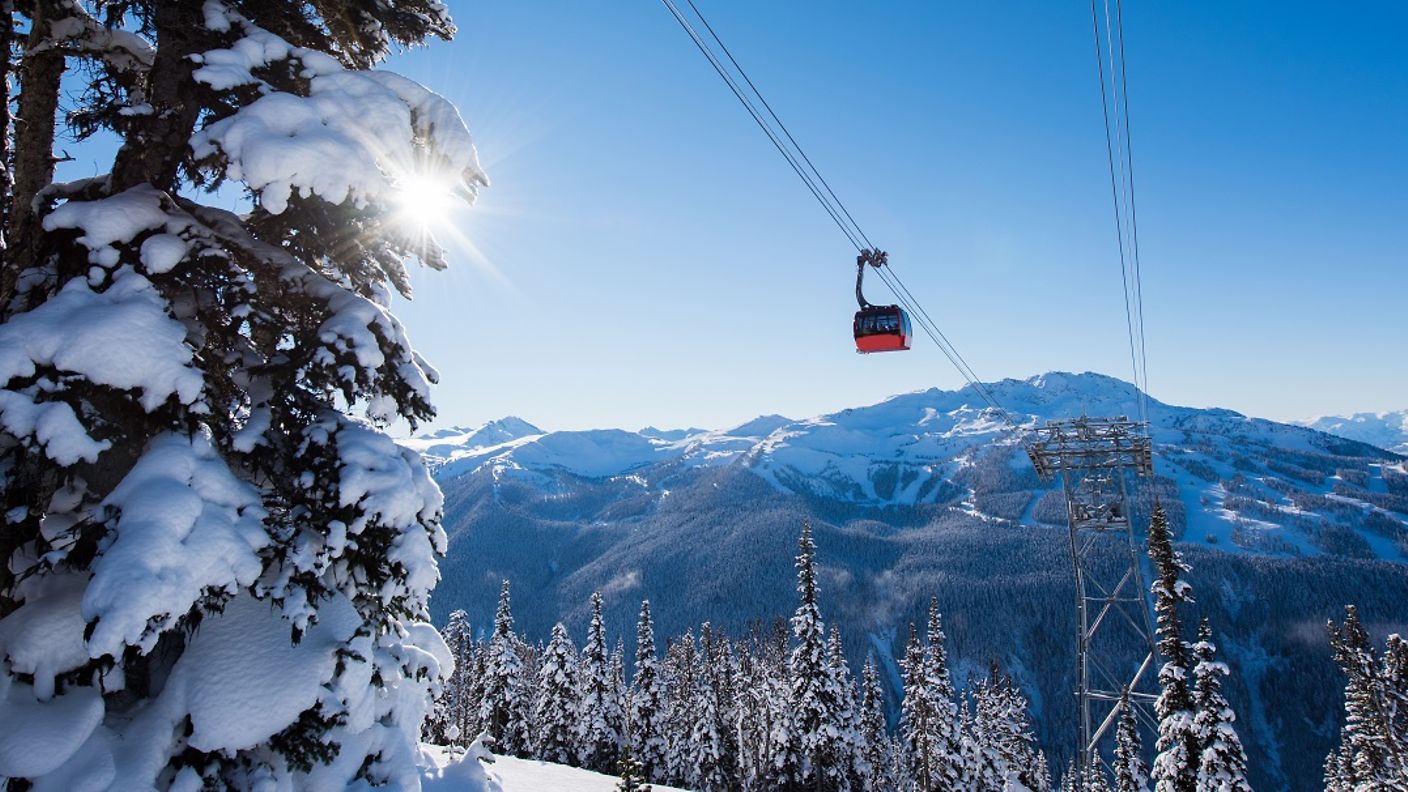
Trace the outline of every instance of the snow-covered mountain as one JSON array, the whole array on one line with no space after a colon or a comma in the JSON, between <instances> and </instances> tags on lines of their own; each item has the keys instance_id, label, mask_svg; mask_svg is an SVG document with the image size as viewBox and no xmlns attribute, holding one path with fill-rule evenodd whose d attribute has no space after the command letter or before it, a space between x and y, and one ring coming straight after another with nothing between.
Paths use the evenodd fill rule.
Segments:
<instances>
[{"instance_id":1,"label":"snow-covered mountain","mask_svg":"<svg viewBox=\"0 0 1408 792\"><path fill-rule=\"evenodd\" d=\"M1347 416L1324 416L1305 422L1306 426L1343 437L1367 443L1402 454L1408 455L1408 410L1381 413L1363 412Z\"/></svg>"},{"instance_id":2,"label":"snow-covered mountain","mask_svg":"<svg viewBox=\"0 0 1408 792\"><path fill-rule=\"evenodd\" d=\"M1130 384L1099 374L1050 373L988 385L1020 427L1014 429L988 410L972 389L911 392L876 404L800 420L769 415L730 429L542 431L518 420L502 435L463 428L414 441L430 457L443 490L450 547L431 607L439 621L453 608L465 608L477 624L488 624L502 579L513 580L516 624L528 636L544 637L558 619L580 626L591 591L604 593L609 631L628 634L641 599L649 597L660 631L677 634L706 620L737 635L752 623L792 612L796 527L807 517L816 530L825 614L842 629L854 668L873 650L890 673L909 621L920 621L931 594L943 603L958 679L982 674L993 659L1008 667L1031 694L1043 744L1058 763L1073 740L1073 595L1063 499L1057 485L1039 482L1023 449L1024 430L1051 418L1137 413L1137 393ZM1149 399L1157 478L1140 483L1137 510L1158 496L1168 509L1193 569L1199 612L1212 618L1235 674L1228 688L1244 719L1256 788L1312 789L1333 732L1325 692L1340 689L1321 626L1353 601L1378 630L1400 626L1408 590L1408 478L1404 456L1315 429L1251 418L1227 410L1183 408Z\"/></svg>"},{"instance_id":3,"label":"snow-covered mountain","mask_svg":"<svg viewBox=\"0 0 1408 792\"><path fill-rule=\"evenodd\" d=\"M1135 414L1137 393L1127 382L1103 375L1054 372L1021 380L1008 379L988 386L992 394L1015 418L1016 430L983 405L971 387L952 392L933 389L894 397L880 403L798 421L771 414L727 430L602 430L546 432L513 417L471 429L448 429L409 442L428 457L442 482L477 473L490 474L496 482L512 480L558 498L622 479L635 483L643 496L665 498L686 470L729 465L750 472L780 492L857 506L900 507L953 504L987 516L1035 524L1051 514L1037 508L1039 484L1031 474L1023 449L1024 431L1056 417ZM1338 553L1398 560L1408 548L1404 461L1373 446L1309 428L1247 417L1232 411L1171 406L1150 398L1147 407L1157 451L1156 469L1165 494L1175 494L1188 529L1184 537L1217 543L1225 549L1299 555ZM994 453L1023 487L1013 491L993 490L991 482L977 480L996 468ZM1345 530L1322 528L1317 517ZM1022 492L1030 496L1015 509Z\"/></svg>"}]
</instances>

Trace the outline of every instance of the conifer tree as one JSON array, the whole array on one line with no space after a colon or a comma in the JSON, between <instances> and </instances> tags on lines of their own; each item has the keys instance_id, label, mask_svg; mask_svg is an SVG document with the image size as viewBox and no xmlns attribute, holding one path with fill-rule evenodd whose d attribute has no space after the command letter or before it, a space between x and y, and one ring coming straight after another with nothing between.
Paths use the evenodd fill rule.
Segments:
<instances>
[{"instance_id":1,"label":"conifer tree","mask_svg":"<svg viewBox=\"0 0 1408 792\"><path fill-rule=\"evenodd\" d=\"M466 611L456 610L450 614L443 635L454 663L454 670L445 681L426 725L425 736L428 741L439 744L465 745L474 738L474 734L466 734L466 708L471 705L467 697L469 676L473 671L473 643Z\"/></svg>"},{"instance_id":2,"label":"conifer tree","mask_svg":"<svg viewBox=\"0 0 1408 792\"><path fill-rule=\"evenodd\" d=\"M933 766L932 758L935 754L936 739L930 703L925 649L919 638L915 625L911 621L904 657L900 664L904 687L899 728L905 749L903 755L909 763L914 782L922 792L935 789L937 772Z\"/></svg>"},{"instance_id":3,"label":"conifer tree","mask_svg":"<svg viewBox=\"0 0 1408 792\"><path fill-rule=\"evenodd\" d=\"M699 651L694 655L693 687L683 692L688 702L688 708L692 715L687 752L691 758L690 771L686 777L689 787L699 789L721 789L726 785L728 776L725 770L725 749L722 733L726 728L720 716L718 694L711 650L715 640L711 626L706 622L701 626Z\"/></svg>"},{"instance_id":4,"label":"conifer tree","mask_svg":"<svg viewBox=\"0 0 1408 792\"><path fill-rule=\"evenodd\" d=\"M849 789L859 785L857 766L861 751L861 737L858 729L855 687L845 655L839 629L833 626L828 634L828 675L837 699L830 728L826 730L825 753L828 757L828 764L834 768L833 773L837 789Z\"/></svg>"},{"instance_id":5,"label":"conifer tree","mask_svg":"<svg viewBox=\"0 0 1408 792\"><path fill-rule=\"evenodd\" d=\"M789 673L791 684L792 729L787 747L792 768L791 781L795 788L824 790L845 788L846 773L834 751L835 737L833 733L838 717L841 694L828 670L825 627L819 610L814 547L809 522L804 521L800 539L797 561L799 605L791 621L795 645L790 656Z\"/></svg>"},{"instance_id":6,"label":"conifer tree","mask_svg":"<svg viewBox=\"0 0 1408 792\"><path fill-rule=\"evenodd\" d=\"M622 750L622 754L617 766L620 781L616 787L617 792L651 792L651 787L646 783L647 777L641 765L635 758L630 746L626 745Z\"/></svg>"},{"instance_id":7,"label":"conifer tree","mask_svg":"<svg viewBox=\"0 0 1408 792\"><path fill-rule=\"evenodd\" d=\"M1196 713L1192 690L1189 685L1191 666L1188 649L1182 636L1179 605L1192 601L1190 586L1181 577L1188 569L1173 546L1166 515L1161 505L1156 503L1151 516L1148 538L1148 553L1154 568L1155 580L1152 587L1157 617L1158 650L1164 661L1158 676L1161 692L1154 708L1159 720L1158 752L1152 770L1155 792L1192 792L1196 789L1199 759L1199 742L1194 723Z\"/></svg>"},{"instance_id":8,"label":"conifer tree","mask_svg":"<svg viewBox=\"0 0 1408 792\"><path fill-rule=\"evenodd\" d=\"M1343 625L1328 624L1335 661L1346 678L1344 695L1346 720L1341 732L1341 745L1326 761L1326 788L1347 790L1382 789L1400 792L1408 788L1408 711L1408 646L1397 634L1389 636L1384 659L1378 660L1354 606L1348 606Z\"/></svg>"},{"instance_id":9,"label":"conifer tree","mask_svg":"<svg viewBox=\"0 0 1408 792\"><path fill-rule=\"evenodd\" d=\"M576 739L578 691L577 668L577 651L564 625L559 622L554 626L551 639L542 656L534 705L533 728L534 757L546 761L565 764L573 762Z\"/></svg>"},{"instance_id":10,"label":"conifer tree","mask_svg":"<svg viewBox=\"0 0 1408 792\"><path fill-rule=\"evenodd\" d=\"M868 656L863 668L859 724L860 744L856 762L861 789L883 789L888 760L887 753L887 734L883 692L880 685L878 669L873 655Z\"/></svg>"},{"instance_id":11,"label":"conifer tree","mask_svg":"<svg viewBox=\"0 0 1408 792\"><path fill-rule=\"evenodd\" d=\"M1228 673L1227 666L1215 660L1216 649L1208 620L1204 618L1200 623L1197 643L1193 645L1196 714L1195 728L1199 738L1200 759L1197 784L1199 792L1251 792L1246 777L1246 756L1235 728L1235 714L1221 692L1221 677Z\"/></svg>"},{"instance_id":12,"label":"conifer tree","mask_svg":"<svg viewBox=\"0 0 1408 792\"><path fill-rule=\"evenodd\" d=\"M618 708L619 699L616 694L608 661L602 610L602 596L594 592L591 602L592 615L587 640L582 650L579 666L579 705L577 731L577 755L583 767L600 772L610 772L618 760L622 739L615 725L622 721Z\"/></svg>"},{"instance_id":13,"label":"conifer tree","mask_svg":"<svg viewBox=\"0 0 1408 792\"><path fill-rule=\"evenodd\" d=\"M629 717L629 743L634 758L642 766L642 777L650 781L664 781L667 766L665 736L667 711L666 689L657 658L649 602L642 601L637 636L634 676L630 692Z\"/></svg>"},{"instance_id":14,"label":"conifer tree","mask_svg":"<svg viewBox=\"0 0 1408 792\"><path fill-rule=\"evenodd\" d=\"M1117 730L1113 766L1115 785L1115 792L1148 792L1148 771L1142 755L1142 747L1138 729L1138 725L1127 687L1122 693L1120 704L1121 713Z\"/></svg>"},{"instance_id":15,"label":"conifer tree","mask_svg":"<svg viewBox=\"0 0 1408 792\"><path fill-rule=\"evenodd\" d=\"M667 754L666 761L666 776L671 785L684 785L692 771L691 741L693 729L692 694L696 686L696 645L692 630L687 630L685 634L667 646L663 668L669 694L669 702L665 736Z\"/></svg>"},{"instance_id":16,"label":"conifer tree","mask_svg":"<svg viewBox=\"0 0 1408 792\"><path fill-rule=\"evenodd\" d=\"M514 632L509 581L504 580L495 616L495 629L486 651L483 671L484 683L480 711L481 726L499 754L526 756L532 749L529 728L531 705L529 682L519 648L519 640Z\"/></svg>"},{"instance_id":17,"label":"conifer tree","mask_svg":"<svg viewBox=\"0 0 1408 792\"><path fill-rule=\"evenodd\" d=\"M962 773L962 764L956 700L957 696L948 665L946 643L937 597L931 597L926 632L926 644L924 654L924 687L930 722L930 736L926 743L931 754L924 760L930 769L933 783L940 789L951 788L958 783Z\"/></svg>"},{"instance_id":18,"label":"conifer tree","mask_svg":"<svg viewBox=\"0 0 1408 792\"><path fill-rule=\"evenodd\" d=\"M1097 764L1089 767L1083 777L1083 784L1082 788L1083 792L1111 792L1111 788L1103 767Z\"/></svg>"},{"instance_id":19,"label":"conifer tree","mask_svg":"<svg viewBox=\"0 0 1408 792\"><path fill-rule=\"evenodd\" d=\"M105 788L414 785L417 745L432 683L450 670L427 608L445 538L440 526L442 498L418 455L395 444L383 429L403 419L411 427L430 419L433 370L417 355L389 307L393 290L409 297L408 259L442 268L445 258L425 231L397 221L398 202L412 182L433 181L468 199L485 183L468 132L451 104L408 79L369 70L396 49L455 33L446 6L435 0L353 3L38 0L4 4L0 173L0 393L0 620L72 649L31 668L29 646L7 645L0 686L25 706L84 717L29 719L28 738L52 747L45 767L0 765L17 786ZM111 139L89 179L54 184L60 95L70 135ZM239 215L221 206L241 195L248 210ZM271 663L215 663L221 657L261 658ZM231 187L215 200L200 187Z\"/></svg>"}]
</instances>

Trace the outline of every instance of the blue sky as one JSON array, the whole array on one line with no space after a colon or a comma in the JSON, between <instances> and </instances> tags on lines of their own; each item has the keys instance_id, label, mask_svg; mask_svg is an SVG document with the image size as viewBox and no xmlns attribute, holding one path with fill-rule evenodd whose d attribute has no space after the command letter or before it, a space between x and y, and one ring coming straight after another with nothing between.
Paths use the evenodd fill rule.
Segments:
<instances>
[{"instance_id":1,"label":"blue sky","mask_svg":"<svg viewBox=\"0 0 1408 792\"><path fill-rule=\"evenodd\" d=\"M472 423L514 413L548 428L732 425L769 411L799 417L880 400L897 392L962 384L945 358L923 339L907 354L856 356L849 336L854 252L658 2L452 3L461 34L387 64L452 98L472 129L494 186L453 222L477 250L458 250L453 270L416 274L416 300L396 306L421 351L439 368L441 423ZM1408 369L1403 352L1408 283L1408 12L1401 2L1126 3L1125 21L1139 204L1151 392L1161 400L1289 420L1323 413L1408 408ZM811 2L696 0L867 232L982 378L992 379L1060 369L1130 375L1088 6L1083 2Z\"/></svg>"}]
</instances>

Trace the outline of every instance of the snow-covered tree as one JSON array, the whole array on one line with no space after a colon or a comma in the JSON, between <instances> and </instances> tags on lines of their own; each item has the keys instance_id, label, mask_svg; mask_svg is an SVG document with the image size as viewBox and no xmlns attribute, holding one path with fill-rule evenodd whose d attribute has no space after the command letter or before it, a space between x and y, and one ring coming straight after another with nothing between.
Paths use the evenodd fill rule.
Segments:
<instances>
[{"instance_id":1,"label":"snow-covered tree","mask_svg":"<svg viewBox=\"0 0 1408 792\"><path fill-rule=\"evenodd\" d=\"M835 769L837 788L848 789L858 786L859 778L857 764L861 747L861 740L858 726L855 687L844 652L839 629L833 626L828 635L828 661L827 672L836 697L836 702L831 727L827 730L826 753Z\"/></svg>"},{"instance_id":2,"label":"snow-covered tree","mask_svg":"<svg viewBox=\"0 0 1408 792\"><path fill-rule=\"evenodd\" d=\"M622 740L617 726L622 720L619 705L620 700L615 688L607 654L601 595L594 592L591 602L592 615L587 640L583 647L579 664L578 686L577 756L583 767L601 772L610 773L618 760Z\"/></svg>"},{"instance_id":3,"label":"snow-covered tree","mask_svg":"<svg viewBox=\"0 0 1408 792\"><path fill-rule=\"evenodd\" d=\"M669 782L676 785L688 783L687 779L692 772L691 742L693 730L693 692L696 686L696 641L690 629L683 636L669 643L665 655L663 671L668 691L669 701L665 732L666 754L666 776Z\"/></svg>"},{"instance_id":4,"label":"snow-covered tree","mask_svg":"<svg viewBox=\"0 0 1408 792\"><path fill-rule=\"evenodd\" d=\"M1143 758L1141 741L1136 717L1127 687L1122 693L1120 704L1120 716L1117 728L1115 748L1112 767L1116 792L1148 792L1149 784L1148 770Z\"/></svg>"},{"instance_id":5,"label":"snow-covered tree","mask_svg":"<svg viewBox=\"0 0 1408 792\"><path fill-rule=\"evenodd\" d=\"M1148 534L1148 553L1154 568L1155 578L1152 588L1157 616L1158 650L1164 661L1158 676L1161 692L1154 708L1159 720L1158 751L1152 770L1155 792L1194 792L1197 785L1199 742L1194 722L1196 711L1190 680L1191 665L1187 646L1183 638L1179 612L1180 605L1192 601L1190 585L1181 577L1188 569L1173 546L1166 515L1161 505L1156 503L1152 512Z\"/></svg>"},{"instance_id":6,"label":"snow-covered tree","mask_svg":"<svg viewBox=\"0 0 1408 792\"><path fill-rule=\"evenodd\" d=\"M642 602L638 628L634 675L629 694L628 722L629 726L629 744L634 759L641 765L643 778L650 781L661 782L665 780L666 758L665 730L667 711L667 693L657 657L649 604L647 600Z\"/></svg>"},{"instance_id":7,"label":"snow-covered tree","mask_svg":"<svg viewBox=\"0 0 1408 792\"><path fill-rule=\"evenodd\" d=\"M577 672L577 650L563 625L559 622L554 626L551 639L543 653L538 674L533 716L533 748L535 758L558 763L571 763L576 742L578 689Z\"/></svg>"},{"instance_id":8,"label":"snow-covered tree","mask_svg":"<svg viewBox=\"0 0 1408 792\"><path fill-rule=\"evenodd\" d=\"M471 197L484 182L468 132L451 104L408 79L369 69L397 47L453 34L447 8L437 0L344 3L38 0L4 5L6 55L18 51L19 124L9 126L10 82L0 119L5 146L0 316L0 630L4 637L0 722L24 722L33 751L3 754L0 775L58 788L414 786L414 757L432 681L450 672L449 652L428 619L427 600L444 546L440 495L418 456L394 443L382 429L401 419L413 426L434 416L428 389L434 377L388 309L393 290L408 295L407 260L443 267L443 254L423 230L398 220L400 200L416 183ZM63 85L77 87L66 115L77 138L102 133L119 144L95 177L53 184L56 109ZM225 184L246 198L239 214L200 188ZM20 42L11 12L23 15L26 33Z\"/></svg>"},{"instance_id":9,"label":"snow-covered tree","mask_svg":"<svg viewBox=\"0 0 1408 792\"><path fill-rule=\"evenodd\" d=\"M1377 657L1354 606L1348 606L1343 624L1328 624L1335 661L1346 678L1344 695L1346 720L1341 732L1341 744L1326 760L1325 787L1330 791L1388 790L1403 792L1408 789L1408 644L1397 634L1390 635L1382 661Z\"/></svg>"},{"instance_id":10,"label":"snow-covered tree","mask_svg":"<svg viewBox=\"0 0 1408 792\"><path fill-rule=\"evenodd\" d=\"M504 580L495 616L495 628L485 653L482 673L484 680L480 711L480 724L499 754L526 755L533 749L529 725L532 712L531 688L520 650L520 640L514 632L509 581Z\"/></svg>"},{"instance_id":11,"label":"snow-covered tree","mask_svg":"<svg viewBox=\"0 0 1408 792\"><path fill-rule=\"evenodd\" d=\"M873 654L867 658L863 667L859 722L859 747L857 752L856 763L861 789L878 789L886 786L886 773L888 765L887 749L888 745L884 698L879 679L879 674Z\"/></svg>"},{"instance_id":12,"label":"snow-covered tree","mask_svg":"<svg viewBox=\"0 0 1408 792\"><path fill-rule=\"evenodd\" d=\"M725 768L726 754L724 736L727 726L720 712L720 700L716 686L717 681L711 648L715 640L711 626L707 622L701 626L700 649L695 655L694 683L692 689L680 690L692 716L687 752L690 757L690 770L685 779L690 788L703 789L722 789L729 778Z\"/></svg>"},{"instance_id":13,"label":"snow-covered tree","mask_svg":"<svg viewBox=\"0 0 1408 792\"><path fill-rule=\"evenodd\" d=\"M974 738L979 743L982 760L977 782L983 787L995 790L1015 789L1040 790L1040 774L1037 770L1039 761L1027 712L1026 700L1007 677L999 673L994 666L987 681L977 686L975 694Z\"/></svg>"},{"instance_id":14,"label":"snow-covered tree","mask_svg":"<svg viewBox=\"0 0 1408 792\"><path fill-rule=\"evenodd\" d=\"M844 695L829 670L826 633L819 609L815 561L815 548L809 522L803 522L796 564L800 602L791 622L795 644L788 663L791 688L792 727L786 749L790 757L786 762L792 766L791 781L794 788L824 790L849 788L847 764L837 752L841 736L837 727Z\"/></svg>"},{"instance_id":15,"label":"snow-covered tree","mask_svg":"<svg viewBox=\"0 0 1408 792\"><path fill-rule=\"evenodd\" d=\"M1200 623L1197 642L1193 646L1195 688L1194 695L1196 708L1195 727L1199 740L1200 756L1197 783L1198 792L1250 792L1251 788L1246 779L1247 758L1235 728L1235 714L1221 691L1221 677L1229 673L1226 665L1215 660L1216 648L1208 620L1204 618Z\"/></svg>"},{"instance_id":16,"label":"snow-covered tree","mask_svg":"<svg viewBox=\"0 0 1408 792\"><path fill-rule=\"evenodd\" d=\"M948 665L946 643L937 597L931 597L926 628L926 643L923 656L924 678L924 690L929 716L929 739L925 741L929 753L923 760L928 767L932 783L939 789L951 788L958 783L961 776L960 738L958 732L957 696Z\"/></svg>"},{"instance_id":17,"label":"snow-covered tree","mask_svg":"<svg viewBox=\"0 0 1408 792\"><path fill-rule=\"evenodd\" d=\"M630 746L626 745L623 749L617 765L617 770L620 780L616 788L617 792L651 792L651 787L646 783L648 779L641 764L635 758Z\"/></svg>"},{"instance_id":18,"label":"snow-covered tree","mask_svg":"<svg viewBox=\"0 0 1408 792\"><path fill-rule=\"evenodd\" d=\"M470 724L469 709L478 709L478 701L469 698L471 676L474 672L473 641L467 614L464 610L456 610L451 613L442 633L454 663L454 670L445 680L425 727L426 739L433 743L463 745L473 740L478 735L469 732Z\"/></svg>"}]
</instances>

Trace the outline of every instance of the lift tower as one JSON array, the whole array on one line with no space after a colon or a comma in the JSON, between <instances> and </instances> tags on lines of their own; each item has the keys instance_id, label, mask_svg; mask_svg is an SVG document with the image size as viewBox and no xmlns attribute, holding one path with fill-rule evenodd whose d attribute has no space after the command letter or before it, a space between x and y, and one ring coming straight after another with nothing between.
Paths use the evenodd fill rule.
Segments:
<instances>
[{"instance_id":1,"label":"lift tower","mask_svg":"<svg viewBox=\"0 0 1408 792\"><path fill-rule=\"evenodd\" d=\"M1125 689L1144 723L1153 723L1151 711L1155 655L1155 635L1141 565L1142 556L1131 525L1127 477L1153 475L1151 442L1144 425L1124 418L1081 418L1054 420L1037 429L1027 451L1039 476L1045 483L1060 475L1068 508L1069 537L1076 584L1078 627L1078 705L1080 716L1080 742L1077 763L1083 772L1103 763L1101 744L1117 722Z\"/></svg>"}]
</instances>

